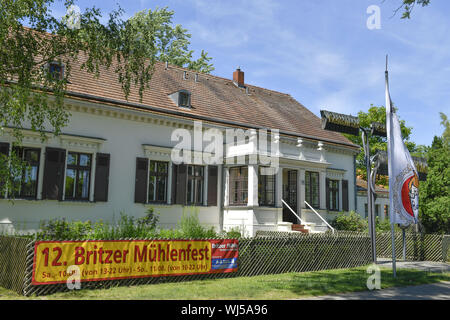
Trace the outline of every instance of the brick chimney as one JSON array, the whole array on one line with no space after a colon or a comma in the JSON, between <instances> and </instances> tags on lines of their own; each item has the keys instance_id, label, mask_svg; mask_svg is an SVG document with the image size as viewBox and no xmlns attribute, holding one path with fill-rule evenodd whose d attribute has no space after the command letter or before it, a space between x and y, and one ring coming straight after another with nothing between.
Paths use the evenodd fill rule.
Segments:
<instances>
[{"instance_id":1,"label":"brick chimney","mask_svg":"<svg viewBox=\"0 0 450 320\"><path fill-rule=\"evenodd\" d=\"M238 67L233 73L233 81L240 87L244 87L244 72L240 70L240 67Z\"/></svg>"}]
</instances>

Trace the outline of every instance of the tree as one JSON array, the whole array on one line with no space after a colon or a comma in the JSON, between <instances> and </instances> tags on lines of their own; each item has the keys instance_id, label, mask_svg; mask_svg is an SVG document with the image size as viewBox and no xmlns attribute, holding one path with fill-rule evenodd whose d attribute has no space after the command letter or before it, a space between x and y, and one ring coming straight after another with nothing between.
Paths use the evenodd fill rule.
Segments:
<instances>
[{"instance_id":1,"label":"tree","mask_svg":"<svg viewBox=\"0 0 450 320\"><path fill-rule=\"evenodd\" d=\"M427 161L428 167L427 180L420 185L420 207L420 219L426 231L430 233L434 232L441 233L450 233L450 141L449 137L450 129L449 123L445 114L441 113L442 124L446 127L442 137L435 136L431 147L428 153Z\"/></svg>"},{"instance_id":2,"label":"tree","mask_svg":"<svg viewBox=\"0 0 450 320\"><path fill-rule=\"evenodd\" d=\"M156 56L157 60L167 62L174 65L205 73L209 73L214 70L213 65L208 63L212 58L207 56L207 54L203 49L199 59L195 60L192 59L193 51L188 49L190 43L189 40L191 36L181 25L172 26L172 18L175 11L170 11L166 8L157 8L153 11L149 9L138 12L131 18L127 22L131 28L133 28L140 37L155 38L154 42L147 42L143 41L142 44L147 51L149 57Z\"/></svg>"},{"instance_id":3,"label":"tree","mask_svg":"<svg viewBox=\"0 0 450 320\"><path fill-rule=\"evenodd\" d=\"M64 7L75 14L58 19L51 15L50 7L55 0L1 0L0 5L0 134L11 128L16 145L20 145L22 140L22 129L27 128L40 132L42 140L46 139L45 131L50 131L58 135L69 120L69 114L64 108L64 100L74 61L81 56L85 58L81 68L94 76L98 76L100 67L114 68L123 91L124 97L128 98L131 90L138 90L142 100L143 91L147 89L157 60L162 59L178 65L187 65L193 69L207 72L213 69L209 63L210 59L204 51L196 62L191 60L193 52L188 50L190 35L179 25L171 27L171 19L173 12L163 9L141 13L127 21L122 20L123 10L119 8L111 12L107 23L101 24L102 12L96 8L89 8L82 12L73 11L75 0L64 0ZM5 188L11 191L14 187L14 180L18 173L23 172L26 165L13 153L9 155L7 151L1 149L0 164L0 195L4 194ZM55 64L64 71L56 73L48 67Z\"/></svg>"},{"instance_id":4,"label":"tree","mask_svg":"<svg viewBox=\"0 0 450 320\"><path fill-rule=\"evenodd\" d=\"M373 122L386 123L386 112L385 107L381 106L379 107L372 105L367 112L361 111L357 114L360 122L360 126L366 128L370 128L370 124ZM387 150L387 138L376 136L370 136L369 141L371 155L375 154L377 150ZM400 120L400 125L403 139L409 151L413 153L418 149L414 142L409 141L410 136L412 131L412 127L406 127L404 120ZM360 152L356 158L357 173L362 176L365 181L367 179L366 168L364 156L364 152ZM361 135L356 136L344 134L346 137L354 143L363 147L363 144ZM388 182L387 177L381 176L377 176L377 183L387 186Z\"/></svg>"},{"instance_id":5,"label":"tree","mask_svg":"<svg viewBox=\"0 0 450 320\"><path fill-rule=\"evenodd\" d=\"M450 122L447 117L444 113L440 112L441 121L441 125L443 125L445 129L442 136L444 142L449 143L450 143Z\"/></svg>"},{"instance_id":6,"label":"tree","mask_svg":"<svg viewBox=\"0 0 450 320\"><path fill-rule=\"evenodd\" d=\"M416 5L420 5L423 7L428 6L430 2L430 0L403 0L402 4L401 5L398 9L395 10L395 13L402 9L404 10L401 18L404 19L410 19L410 17L411 13L415 6Z\"/></svg>"}]
</instances>

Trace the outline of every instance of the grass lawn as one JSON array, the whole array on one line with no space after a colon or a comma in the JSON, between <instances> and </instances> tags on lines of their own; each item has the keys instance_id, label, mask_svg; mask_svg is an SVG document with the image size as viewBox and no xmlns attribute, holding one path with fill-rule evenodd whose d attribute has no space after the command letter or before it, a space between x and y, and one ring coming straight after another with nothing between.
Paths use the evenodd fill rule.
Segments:
<instances>
[{"instance_id":1,"label":"grass lawn","mask_svg":"<svg viewBox=\"0 0 450 320\"><path fill-rule=\"evenodd\" d=\"M0 287L0 299L86 299L90 300L99 299L139 299L182 300L200 299L204 300L239 299L281 300L338 293L368 290L366 286L367 279L371 275L366 272L367 267L360 267L356 268L300 273L290 273L275 275L271 275L185 282L156 284L93 290L76 290L69 292L36 297L24 297ZM450 281L450 273L431 273L408 269L397 269L397 279L393 278L391 269L381 267L381 288L432 283L442 281Z\"/></svg>"}]
</instances>

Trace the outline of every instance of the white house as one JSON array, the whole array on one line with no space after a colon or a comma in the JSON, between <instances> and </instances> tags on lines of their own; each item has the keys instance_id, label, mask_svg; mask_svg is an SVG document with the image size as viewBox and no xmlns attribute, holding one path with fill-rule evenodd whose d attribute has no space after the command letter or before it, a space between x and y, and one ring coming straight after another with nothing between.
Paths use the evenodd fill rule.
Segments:
<instances>
[{"instance_id":1,"label":"white house","mask_svg":"<svg viewBox=\"0 0 450 320\"><path fill-rule=\"evenodd\" d=\"M375 211L374 213L381 221L389 217L389 190L381 186L376 185L375 192L376 192L375 207L374 206ZM357 178L356 182L357 186L357 208L356 212L359 213L362 217L366 218L368 217L367 194L367 182L361 179Z\"/></svg>"},{"instance_id":2,"label":"white house","mask_svg":"<svg viewBox=\"0 0 450 320\"><path fill-rule=\"evenodd\" d=\"M203 225L214 226L217 230L240 228L247 235L254 235L257 230L292 230L292 225L322 223L307 203L326 220L332 211L356 210L355 157L360 149L340 134L323 130L319 118L289 95L244 83L244 72L238 69L233 74L233 80L206 74L198 74L193 71L157 62L149 88L145 91L141 102L136 89L126 101L114 70L102 69L98 79L73 66L65 106L70 113L70 121L59 136L48 133L48 141L42 142L38 134L30 130L24 130L23 146L16 151L32 166L32 173L27 177L18 177L22 188L12 202L8 191L0 198L0 223L6 230L24 230L37 229L41 221L61 217L71 220L112 221L118 218L121 212L138 217L143 216L150 206L160 213L160 226L166 228L174 228L183 213L194 207ZM181 136L187 133L192 137L192 142L182 141L193 152L189 155L185 148L183 155L190 162L178 163L173 158L174 147L180 148ZM11 128L4 128L0 136L0 153L7 154L12 151ZM217 138L214 145L224 147L224 156L214 163L204 161L217 154L211 150L212 136ZM226 138L230 132L245 135L232 146ZM268 132L267 150L262 147L261 133ZM263 174L269 165L277 169L273 175Z\"/></svg>"}]
</instances>

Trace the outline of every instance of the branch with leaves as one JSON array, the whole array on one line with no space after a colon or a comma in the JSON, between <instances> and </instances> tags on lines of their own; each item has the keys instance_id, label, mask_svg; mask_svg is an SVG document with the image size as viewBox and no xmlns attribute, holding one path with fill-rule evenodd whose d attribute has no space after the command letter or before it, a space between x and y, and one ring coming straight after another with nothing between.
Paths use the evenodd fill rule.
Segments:
<instances>
[{"instance_id":1,"label":"branch with leaves","mask_svg":"<svg viewBox=\"0 0 450 320\"><path fill-rule=\"evenodd\" d=\"M172 26L172 17L174 13L166 8L146 11L139 13L129 20L122 20L123 10L119 8L109 13L109 18L106 23L102 23L102 12L97 8L87 8L76 16L76 27L69 23L74 17L68 16L58 19L52 15L50 8L56 0L1 0L0 5L0 136L5 128L14 128L15 145L20 145L23 138L21 132L25 128L40 132L42 140L46 139L46 132L50 131L57 135L61 132L61 128L68 124L69 114L64 108L64 99L73 68L82 60L81 68L94 77L98 77L101 68L114 68L126 99L132 90L138 90L141 99L150 82L156 61L164 61L203 72L209 72L214 69L207 54L203 50L198 60L192 60L193 51L189 49L189 39L191 35L179 25ZM12 159L0 160L0 197L5 188L14 177L7 168ZM52 62L64 69L57 78L48 67ZM75 0L61 0L69 13L74 6Z\"/></svg>"}]
</instances>

